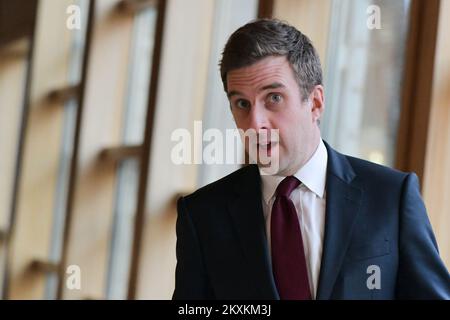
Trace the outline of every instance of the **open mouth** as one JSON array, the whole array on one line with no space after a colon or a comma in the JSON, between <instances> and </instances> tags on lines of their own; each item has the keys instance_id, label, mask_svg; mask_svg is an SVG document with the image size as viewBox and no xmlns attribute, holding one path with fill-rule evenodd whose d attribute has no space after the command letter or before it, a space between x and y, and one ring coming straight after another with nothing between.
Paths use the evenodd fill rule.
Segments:
<instances>
[{"instance_id":1,"label":"open mouth","mask_svg":"<svg viewBox=\"0 0 450 320\"><path fill-rule=\"evenodd\" d=\"M270 149L272 145L272 142L267 142L269 143L260 143L256 146L258 146L258 149Z\"/></svg>"},{"instance_id":2,"label":"open mouth","mask_svg":"<svg viewBox=\"0 0 450 320\"><path fill-rule=\"evenodd\" d=\"M267 154L269 157L271 154L271 152L273 148L277 145L277 142L271 141L264 143L258 143L257 146L257 150L259 154L261 152Z\"/></svg>"}]
</instances>

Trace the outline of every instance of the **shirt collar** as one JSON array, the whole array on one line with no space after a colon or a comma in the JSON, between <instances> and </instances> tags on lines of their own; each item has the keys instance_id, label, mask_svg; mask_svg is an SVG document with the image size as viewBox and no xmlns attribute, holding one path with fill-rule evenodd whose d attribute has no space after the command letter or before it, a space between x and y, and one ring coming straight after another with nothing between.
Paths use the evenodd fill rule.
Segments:
<instances>
[{"instance_id":1,"label":"shirt collar","mask_svg":"<svg viewBox=\"0 0 450 320\"><path fill-rule=\"evenodd\" d=\"M311 191L321 198L323 198L325 190L327 163L328 157L327 150L321 138L316 150L312 156L305 165L300 168L294 175L298 179ZM267 204L274 195L278 184L286 177L282 176L261 174L262 186L262 192L264 200Z\"/></svg>"}]
</instances>

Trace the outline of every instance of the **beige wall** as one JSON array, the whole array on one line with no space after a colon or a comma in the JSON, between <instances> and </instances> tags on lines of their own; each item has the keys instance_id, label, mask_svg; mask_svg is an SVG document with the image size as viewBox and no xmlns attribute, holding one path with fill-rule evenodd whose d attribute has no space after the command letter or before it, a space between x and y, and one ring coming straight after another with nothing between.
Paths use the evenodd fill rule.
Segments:
<instances>
[{"instance_id":1,"label":"beige wall","mask_svg":"<svg viewBox=\"0 0 450 320\"><path fill-rule=\"evenodd\" d=\"M209 0L174 0L168 2L165 25L165 29L156 115L154 128L146 214L147 218L144 230L137 298L142 299L170 299L174 288L174 278L176 261L175 252L176 237L175 232L176 211L174 199L176 193L196 189L198 165L174 165L170 158L172 146L176 143L171 141L171 133L178 128L185 128L192 132L194 121L202 119L207 77L207 73L214 2Z\"/></svg>"},{"instance_id":2,"label":"beige wall","mask_svg":"<svg viewBox=\"0 0 450 320\"><path fill-rule=\"evenodd\" d=\"M28 47L29 42L27 38L10 44L6 47L0 48L0 153L1 157L0 164L0 196L0 229L5 230L8 225L12 193L12 187L14 179L16 158L19 139L19 129L20 129L23 101L23 96L25 87Z\"/></svg>"},{"instance_id":3,"label":"beige wall","mask_svg":"<svg viewBox=\"0 0 450 320\"><path fill-rule=\"evenodd\" d=\"M68 62L70 50L70 39L69 30L65 28L66 8L73 1L66 0L60 1L44 0L39 2L34 55L32 59L34 64L30 97L30 110L25 140L22 174L19 189L19 196L16 220L16 227L12 236L11 250L12 254L11 261L10 298L15 299L43 299L44 292L45 278L43 273L33 272L29 269L31 261L35 259L47 259L49 251L56 184L60 154L61 136L64 111L61 104L49 104L46 99L47 95L51 90L67 85Z\"/></svg>"},{"instance_id":4,"label":"beige wall","mask_svg":"<svg viewBox=\"0 0 450 320\"><path fill-rule=\"evenodd\" d=\"M423 191L424 197L432 225L435 232L441 255L447 266L450 270L450 157L450 43L448 40L448 30L450 30L450 20L447 18L450 13L450 1L446 0L441 2L435 62L431 110L428 136L426 160L423 187Z\"/></svg>"},{"instance_id":5,"label":"beige wall","mask_svg":"<svg viewBox=\"0 0 450 320\"><path fill-rule=\"evenodd\" d=\"M122 141L122 125L124 109L130 45L133 22L133 16L118 12L115 8L119 0L99 0L96 4L96 11L86 88L85 97L84 115L82 120L78 162L78 169L72 223L68 245L67 265L78 265L81 270L81 290L70 290L64 286L63 299L104 299L105 295L112 225L113 211L115 200L116 165L111 162L99 160L99 155L102 149L120 145Z\"/></svg>"},{"instance_id":6,"label":"beige wall","mask_svg":"<svg viewBox=\"0 0 450 320\"><path fill-rule=\"evenodd\" d=\"M331 0L274 0L274 17L286 21L294 26L311 39L319 55L323 67L325 66L326 58L326 52L328 39L331 8Z\"/></svg>"},{"instance_id":7,"label":"beige wall","mask_svg":"<svg viewBox=\"0 0 450 320\"><path fill-rule=\"evenodd\" d=\"M174 166L169 158L172 145L170 138L172 131L177 128L192 130L194 120L201 120L205 91L213 2L206 0L187 1L175 0L168 2L158 93L157 108L153 135L151 165L149 176L148 197L139 275L137 299L170 299L174 287L175 251L175 230L176 212L173 200L176 192L195 189L197 166ZM98 154L103 148L121 144L121 132L128 76L133 16L114 13L113 8L117 1L100 0L97 7L90 63L80 146L79 168L67 265L74 264L80 266L82 273L81 290L69 290L65 288L64 299L90 298L104 298L106 287L116 183L116 165L98 160Z\"/></svg>"}]
</instances>

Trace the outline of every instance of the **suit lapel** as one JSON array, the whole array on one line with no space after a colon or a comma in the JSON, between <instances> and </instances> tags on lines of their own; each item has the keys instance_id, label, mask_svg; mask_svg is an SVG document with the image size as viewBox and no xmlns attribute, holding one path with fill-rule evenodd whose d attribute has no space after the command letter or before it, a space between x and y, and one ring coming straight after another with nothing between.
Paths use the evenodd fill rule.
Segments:
<instances>
[{"instance_id":1,"label":"suit lapel","mask_svg":"<svg viewBox=\"0 0 450 320\"><path fill-rule=\"evenodd\" d=\"M260 179L259 172L256 165L252 165L248 167L243 176L235 186L235 192L234 197L230 202L228 208L233 221L246 262L248 266L246 277L252 279L255 285L259 290L261 294L260 299L279 299L272 273L268 251L264 217L262 207Z\"/></svg>"},{"instance_id":2,"label":"suit lapel","mask_svg":"<svg viewBox=\"0 0 450 320\"><path fill-rule=\"evenodd\" d=\"M326 200L325 229L321 267L318 286L317 299L330 299L334 285L342 264L351 236L355 220L359 212L362 194L362 190L354 185L355 174L351 166L346 157L336 152L325 143L328 151L327 179L326 188Z\"/></svg>"}]
</instances>

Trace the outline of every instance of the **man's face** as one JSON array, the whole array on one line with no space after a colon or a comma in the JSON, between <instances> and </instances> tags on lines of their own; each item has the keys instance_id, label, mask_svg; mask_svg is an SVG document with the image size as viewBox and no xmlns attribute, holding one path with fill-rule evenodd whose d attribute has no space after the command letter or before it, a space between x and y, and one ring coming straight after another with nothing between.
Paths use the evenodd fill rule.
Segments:
<instances>
[{"instance_id":1,"label":"man's face","mask_svg":"<svg viewBox=\"0 0 450 320\"><path fill-rule=\"evenodd\" d=\"M315 151L320 138L320 133L317 122L323 111L323 86L316 86L307 99L302 99L299 86L289 63L285 56L269 56L252 65L227 72L227 82L228 94L234 119L238 128L245 131L252 129L258 132L258 142L252 145L245 140L245 149L251 156L255 149L259 152L267 153L271 160L277 162L278 169L273 173L285 176L292 175L306 163ZM270 135L270 129L279 129L279 138L277 143ZM260 159L255 159L261 164Z\"/></svg>"}]
</instances>

